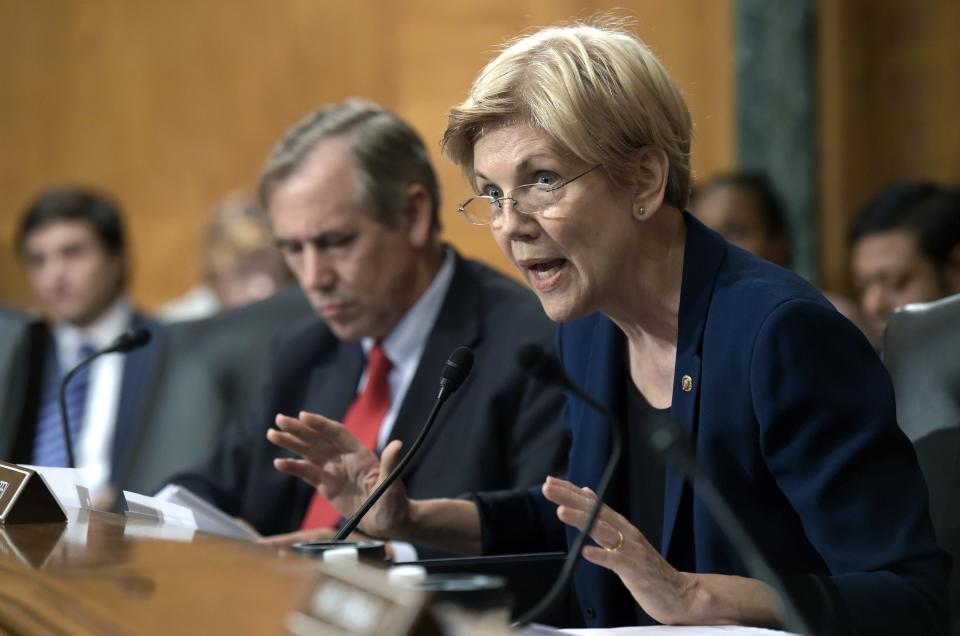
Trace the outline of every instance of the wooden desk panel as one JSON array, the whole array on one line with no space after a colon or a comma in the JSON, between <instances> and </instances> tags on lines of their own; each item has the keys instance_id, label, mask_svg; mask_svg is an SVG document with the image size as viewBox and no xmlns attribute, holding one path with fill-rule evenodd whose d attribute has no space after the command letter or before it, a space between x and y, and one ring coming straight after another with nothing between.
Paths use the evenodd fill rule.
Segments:
<instances>
[{"instance_id":1,"label":"wooden desk panel","mask_svg":"<svg viewBox=\"0 0 960 636\"><path fill-rule=\"evenodd\" d=\"M148 633L282 633L284 616L302 600L319 573L317 563L297 555L280 554L269 548L182 530L176 540L155 539L142 536L161 533L161 524L104 513L79 511L68 524L43 524L0 527L0 632L23 633L111 634Z\"/></svg>"}]
</instances>

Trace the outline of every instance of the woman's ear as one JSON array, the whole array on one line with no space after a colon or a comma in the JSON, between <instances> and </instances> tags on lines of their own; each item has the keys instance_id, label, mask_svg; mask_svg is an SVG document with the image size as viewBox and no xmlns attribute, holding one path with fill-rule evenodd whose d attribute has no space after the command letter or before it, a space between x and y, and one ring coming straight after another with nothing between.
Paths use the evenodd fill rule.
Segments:
<instances>
[{"instance_id":1,"label":"woman's ear","mask_svg":"<svg viewBox=\"0 0 960 636\"><path fill-rule=\"evenodd\" d=\"M408 187L405 200L399 214L399 220L407 234L412 245L419 248L426 247L433 239L433 210L434 204L433 199L426 187L418 183L414 183Z\"/></svg>"},{"instance_id":2,"label":"woman's ear","mask_svg":"<svg viewBox=\"0 0 960 636\"><path fill-rule=\"evenodd\" d=\"M669 159L663 150L654 146L646 146L638 151L635 158L635 169L636 181L634 187L634 193L632 211L635 218L642 221L651 217L660 209L664 202L669 170Z\"/></svg>"}]
</instances>

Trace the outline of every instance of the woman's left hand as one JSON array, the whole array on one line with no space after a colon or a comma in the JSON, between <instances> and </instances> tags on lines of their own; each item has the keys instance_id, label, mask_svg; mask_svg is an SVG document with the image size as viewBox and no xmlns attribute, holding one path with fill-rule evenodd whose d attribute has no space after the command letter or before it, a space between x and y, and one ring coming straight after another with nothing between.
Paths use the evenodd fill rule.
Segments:
<instances>
[{"instance_id":1,"label":"woman's left hand","mask_svg":"<svg viewBox=\"0 0 960 636\"><path fill-rule=\"evenodd\" d=\"M652 619L664 624L690 623L693 613L697 583L696 577L676 570L653 548L640 531L625 518L604 504L589 536L598 544L583 547L583 557L590 562L613 571L620 579L637 602ZM590 512L597 498L590 488L580 488L565 480L548 477L542 488L543 495L550 501L558 505L557 516L563 522L582 530L586 524Z\"/></svg>"}]
</instances>

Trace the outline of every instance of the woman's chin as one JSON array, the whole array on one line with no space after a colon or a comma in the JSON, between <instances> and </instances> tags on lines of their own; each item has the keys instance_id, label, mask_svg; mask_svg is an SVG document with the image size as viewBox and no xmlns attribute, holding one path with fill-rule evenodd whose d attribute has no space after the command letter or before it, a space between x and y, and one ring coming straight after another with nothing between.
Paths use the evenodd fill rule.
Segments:
<instances>
[{"instance_id":1,"label":"woman's chin","mask_svg":"<svg viewBox=\"0 0 960 636\"><path fill-rule=\"evenodd\" d=\"M545 297L541 296L540 300L545 313L553 322L562 323L569 322L584 317L590 313L588 308L583 307L581 303L574 303L568 298L563 299L552 297Z\"/></svg>"}]
</instances>

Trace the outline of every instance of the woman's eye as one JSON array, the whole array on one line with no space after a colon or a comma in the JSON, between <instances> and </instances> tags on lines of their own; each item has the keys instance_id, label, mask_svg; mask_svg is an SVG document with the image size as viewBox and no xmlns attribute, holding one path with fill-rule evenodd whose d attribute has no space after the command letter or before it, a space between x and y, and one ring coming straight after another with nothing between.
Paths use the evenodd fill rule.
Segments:
<instances>
[{"instance_id":1,"label":"woman's eye","mask_svg":"<svg viewBox=\"0 0 960 636\"><path fill-rule=\"evenodd\" d=\"M481 193L484 195L496 199L503 198L503 191L499 188L495 186L486 186Z\"/></svg>"},{"instance_id":2,"label":"woman's eye","mask_svg":"<svg viewBox=\"0 0 960 636\"><path fill-rule=\"evenodd\" d=\"M551 172L540 172L535 175L535 183L539 185L552 186L559 184L560 180L558 176Z\"/></svg>"}]
</instances>

